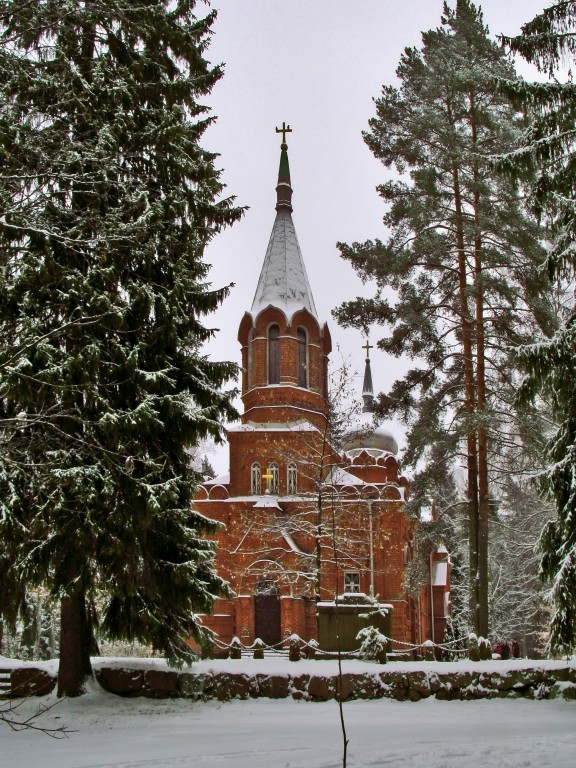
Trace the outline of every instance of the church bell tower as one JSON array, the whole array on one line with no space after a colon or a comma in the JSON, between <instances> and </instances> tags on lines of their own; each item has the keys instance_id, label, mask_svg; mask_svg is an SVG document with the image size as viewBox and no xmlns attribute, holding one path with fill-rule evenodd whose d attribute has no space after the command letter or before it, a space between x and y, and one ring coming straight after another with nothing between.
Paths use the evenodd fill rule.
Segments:
<instances>
[{"instance_id":1,"label":"church bell tower","mask_svg":"<svg viewBox=\"0 0 576 768\"><path fill-rule=\"evenodd\" d=\"M281 151L276 196L276 216L251 308L244 316L239 327L238 339L242 347L242 398L244 406L243 423L295 423L305 418L321 430L325 425L327 406L327 363L332 344L327 324L320 324L292 218L292 191L286 135L292 129L284 124L275 130L282 135Z\"/></svg>"}]
</instances>

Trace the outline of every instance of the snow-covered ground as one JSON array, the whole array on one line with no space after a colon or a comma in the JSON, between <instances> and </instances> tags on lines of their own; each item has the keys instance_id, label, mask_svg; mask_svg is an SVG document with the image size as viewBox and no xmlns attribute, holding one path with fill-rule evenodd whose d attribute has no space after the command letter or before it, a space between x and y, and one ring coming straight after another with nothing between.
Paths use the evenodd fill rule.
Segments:
<instances>
[{"instance_id":1,"label":"snow-covered ground","mask_svg":"<svg viewBox=\"0 0 576 768\"><path fill-rule=\"evenodd\" d=\"M94 685L81 699L57 701L55 695L25 702L16 713L18 719L30 715L40 706L56 705L37 719L37 724L50 728L65 726L69 731L64 739L53 739L40 732L23 731L16 734L0 723L0 767L5 768L160 768L337 768L342 765L338 707L334 701L317 703L303 701L263 699L225 702L196 702L185 700L124 699L108 694ZM389 699L345 702L344 710L349 741L348 768L383 766L410 768L493 768L567 768L576 765L576 702L523 700L439 701L432 698L418 702L397 702Z\"/></svg>"}]
</instances>

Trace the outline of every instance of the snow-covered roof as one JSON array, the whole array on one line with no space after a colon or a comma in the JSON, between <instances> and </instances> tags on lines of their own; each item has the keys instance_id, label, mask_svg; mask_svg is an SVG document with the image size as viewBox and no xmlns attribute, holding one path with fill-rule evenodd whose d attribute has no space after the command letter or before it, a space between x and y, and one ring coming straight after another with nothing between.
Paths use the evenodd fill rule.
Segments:
<instances>
[{"instance_id":1,"label":"snow-covered roof","mask_svg":"<svg viewBox=\"0 0 576 768\"><path fill-rule=\"evenodd\" d=\"M256 503L252 506L255 508L276 509L282 511L282 509L279 504L276 496L266 495L258 497Z\"/></svg>"},{"instance_id":2,"label":"snow-covered roof","mask_svg":"<svg viewBox=\"0 0 576 768\"><path fill-rule=\"evenodd\" d=\"M279 210L276 216L254 298L251 310L253 318L270 305L282 310L289 321L296 311L306 309L317 319L317 313L292 218L288 210Z\"/></svg>"},{"instance_id":3,"label":"snow-covered roof","mask_svg":"<svg viewBox=\"0 0 576 768\"><path fill-rule=\"evenodd\" d=\"M296 311L305 309L318 319L316 310L291 214L292 210L292 191L287 146L283 141L281 148L281 154L278 179L276 209L277 213L255 294L251 310L254 319L263 310L271 305L283 311L289 323Z\"/></svg>"},{"instance_id":4,"label":"snow-covered roof","mask_svg":"<svg viewBox=\"0 0 576 768\"><path fill-rule=\"evenodd\" d=\"M378 425L375 421L372 411L363 411L345 432L342 438L342 449L347 454L373 449L381 455L388 453L396 456L398 452L398 444L392 432L383 424Z\"/></svg>"},{"instance_id":5,"label":"snow-covered roof","mask_svg":"<svg viewBox=\"0 0 576 768\"><path fill-rule=\"evenodd\" d=\"M214 478L205 481L201 484L205 486L208 485L212 486L219 485L226 485L230 483L230 474L226 473Z\"/></svg>"},{"instance_id":6,"label":"snow-covered roof","mask_svg":"<svg viewBox=\"0 0 576 768\"><path fill-rule=\"evenodd\" d=\"M328 484L339 485L365 485L364 481L354 475L339 467L334 467L327 477L325 482Z\"/></svg>"}]
</instances>

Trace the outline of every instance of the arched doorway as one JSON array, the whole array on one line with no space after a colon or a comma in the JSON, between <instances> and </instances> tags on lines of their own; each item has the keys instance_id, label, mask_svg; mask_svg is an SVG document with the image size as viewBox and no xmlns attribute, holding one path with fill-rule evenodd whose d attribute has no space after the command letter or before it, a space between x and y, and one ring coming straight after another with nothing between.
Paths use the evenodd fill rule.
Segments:
<instances>
[{"instance_id":1,"label":"arched doorway","mask_svg":"<svg viewBox=\"0 0 576 768\"><path fill-rule=\"evenodd\" d=\"M260 639L267 645L277 645L281 640L281 617L279 591L276 582L268 578L262 578L256 583L254 599L255 617L255 637Z\"/></svg>"}]
</instances>

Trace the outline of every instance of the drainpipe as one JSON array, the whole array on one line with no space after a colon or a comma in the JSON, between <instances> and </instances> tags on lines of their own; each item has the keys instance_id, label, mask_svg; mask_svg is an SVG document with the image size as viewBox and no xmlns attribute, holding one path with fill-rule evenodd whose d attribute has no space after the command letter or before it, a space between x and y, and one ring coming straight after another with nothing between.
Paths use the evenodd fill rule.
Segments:
<instances>
[{"instance_id":1,"label":"drainpipe","mask_svg":"<svg viewBox=\"0 0 576 768\"><path fill-rule=\"evenodd\" d=\"M367 499L367 503L369 512L369 541L370 563L370 597L374 598L374 564L373 541L373 529L372 506L372 499Z\"/></svg>"},{"instance_id":2,"label":"drainpipe","mask_svg":"<svg viewBox=\"0 0 576 768\"><path fill-rule=\"evenodd\" d=\"M431 639L434 644L435 641L434 615L434 605L433 582L433 551L430 554L430 589L431 627Z\"/></svg>"}]
</instances>

